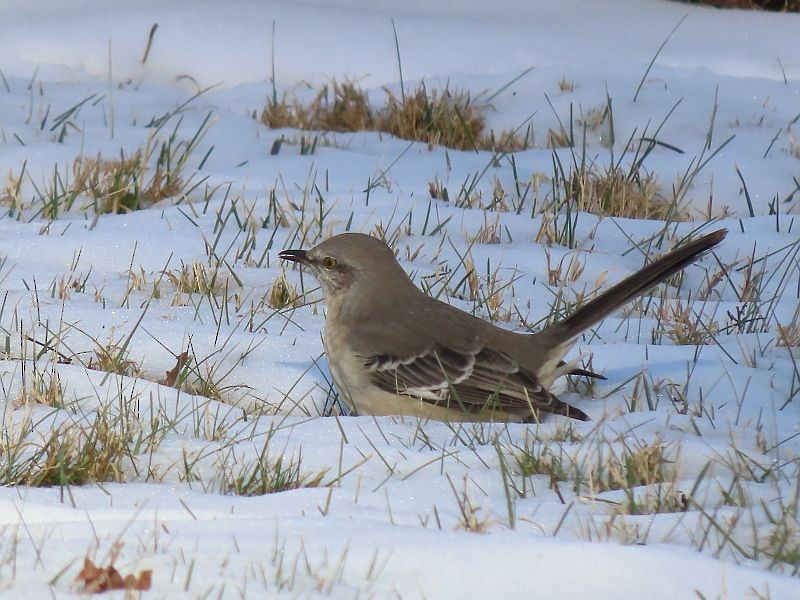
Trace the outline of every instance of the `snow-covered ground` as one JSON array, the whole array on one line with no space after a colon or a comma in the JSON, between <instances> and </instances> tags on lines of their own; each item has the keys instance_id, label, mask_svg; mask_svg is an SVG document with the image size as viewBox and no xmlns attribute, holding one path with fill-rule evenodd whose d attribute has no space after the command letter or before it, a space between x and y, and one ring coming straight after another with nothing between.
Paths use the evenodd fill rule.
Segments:
<instances>
[{"instance_id":1,"label":"snow-covered ground","mask_svg":"<svg viewBox=\"0 0 800 600\"><path fill-rule=\"evenodd\" d=\"M65 596L78 590L75 578L87 556L103 567L111 560L123 574L152 569L156 597L370 596L385 597L800 598L798 306L800 294L800 15L729 12L655 0L449 2L340 0L327 2L7 0L0 9L0 391L3 412L1 483L33 480L36 464L67 465L88 439L101 440L90 464L101 462L105 446L123 440L108 482L64 487L9 485L0 489L0 588L4 597ZM325 310L314 280L279 263L277 251L311 244L346 229L385 235L414 279L458 306L516 330L544 321L554 304L609 285L643 265L645 248L659 253L687 235L723 227L731 231L723 246L686 271L680 287L661 287L645 311L609 317L575 348L609 379L591 387L558 385L563 396L594 419L580 424L554 416L537 426L451 424L389 418L327 417L333 400L320 336ZM271 98L273 61L277 91L307 98L330 78L356 78L376 103L400 86L393 18L406 88L450 86L492 99L488 125L497 131L530 123L536 147L507 156L432 148L372 132L326 134L311 154L301 154L298 130L272 131L252 117ZM570 109L587 157L602 169L617 160L630 163L627 141L652 136L661 142L644 161L667 198L678 189L695 222L672 223L577 215L571 248L551 241L564 222L547 211L556 154L567 167L583 148L550 150L547 132L570 120ZM188 193L131 213L96 215L87 193L68 200L76 157L113 159L150 147L155 157L171 135L176 154L198 135L182 174ZM297 307L269 308L277 279L304 295ZM188 383L180 392L166 380L182 352L189 352ZM256 483L278 473L298 488L259 496ZM464 256L474 264L482 294L465 285ZM611 104L614 128L588 125ZM104 350L129 376L100 370ZM430 198L434 180L449 190L450 202ZM459 191L473 184L471 209L459 206ZM159 23L146 63L142 58L152 24ZM506 210L484 208L499 189ZM269 151L282 134L288 139L276 156Z\"/></svg>"}]
</instances>

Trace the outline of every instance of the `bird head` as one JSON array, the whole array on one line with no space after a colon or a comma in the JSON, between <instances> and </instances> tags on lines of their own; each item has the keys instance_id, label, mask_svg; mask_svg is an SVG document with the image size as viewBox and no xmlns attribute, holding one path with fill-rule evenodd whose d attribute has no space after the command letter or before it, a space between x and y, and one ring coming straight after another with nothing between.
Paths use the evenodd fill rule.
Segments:
<instances>
[{"instance_id":1,"label":"bird head","mask_svg":"<svg viewBox=\"0 0 800 600\"><path fill-rule=\"evenodd\" d=\"M279 258L296 263L309 269L319 282L327 299L331 300L348 293L357 280L361 286L368 286L377 282L396 281L398 270L402 275L401 280L409 280L396 260L394 254L388 246L376 238L360 233L344 233L332 237L309 250L285 250L279 253Z\"/></svg>"}]
</instances>

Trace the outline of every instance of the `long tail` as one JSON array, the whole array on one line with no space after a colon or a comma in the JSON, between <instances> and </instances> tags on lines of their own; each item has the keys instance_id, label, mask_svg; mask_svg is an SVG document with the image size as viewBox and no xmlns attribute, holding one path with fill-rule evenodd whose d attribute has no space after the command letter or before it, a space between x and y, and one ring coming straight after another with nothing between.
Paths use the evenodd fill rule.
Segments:
<instances>
[{"instance_id":1,"label":"long tail","mask_svg":"<svg viewBox=\"0 0 800 600\"><path fill-rule=\"evenodd\" d=\"M550 327L541 333L550 339L553 346L566 343L575 338L588 328L670 276L676 273L721 242L727 235L727 229L721 229L684 245L662 256L589 302L562 321Z\"/></svg>"}]
</instances>

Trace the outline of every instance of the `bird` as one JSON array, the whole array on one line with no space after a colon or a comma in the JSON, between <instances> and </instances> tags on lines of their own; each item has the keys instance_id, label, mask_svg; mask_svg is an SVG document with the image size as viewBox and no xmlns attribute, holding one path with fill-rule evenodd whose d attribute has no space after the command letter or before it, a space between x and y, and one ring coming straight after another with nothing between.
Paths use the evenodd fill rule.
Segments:
<instances>
[{"instance_id":1,"label":"bird","mask_svg":"<svg viewBox=\"0 0 800 600\"><path fill-rule=\"evenodd\" d=\"M310 270L320 284L327 308L323 333L323 344L336 392L352 414L377 416L394 415L446 421L492 421L538 423L543 414L555 414L583 421L591 420L585 412L561 400L549 390L555 379L569 373L603 377L562 360L582 332L704 255L724 239L728 230L720 229L684 244L663 255L576 309L566 318L536 333L520 333L504 329L421 292L398 262L393 251L382 241L367 234L351 232L335 235L308 250L294 249L280 251L279 258Z\"/></svg>"}]
</instances>

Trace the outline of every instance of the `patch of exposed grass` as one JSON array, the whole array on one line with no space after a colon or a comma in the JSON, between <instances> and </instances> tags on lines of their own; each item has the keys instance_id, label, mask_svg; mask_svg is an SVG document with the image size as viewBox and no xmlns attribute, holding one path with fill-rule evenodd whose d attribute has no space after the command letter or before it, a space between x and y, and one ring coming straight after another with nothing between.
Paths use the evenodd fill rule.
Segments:
<instances>
[{"instance_id":1,"label":"patch of exposed grass","mask_svg":"<svg viewBox=\"0 0 800 600\"><path fill-rule=\"evenodd\" d=\"M547 475L559 481L566 481L568 478L568 472L563 457L556 453L550 445L542 442L536 442L532 445L526 443L524 447L518 448L519 452L515 454L516 465L519 473L524 477L529 477L535 475ZM557 444L553 447L559 447Z\"/></svg>"},{"instance_id":2,"label":"patch of exposed grass","mask_svg":"<svg viewBox=\"0 0 800 600\"><path fill-rule=\"evenodd\" d=\"M308 105L303 105L297 98L284 95L280 102L269 101L259 116L261 122L274 129L287 128L344 132L348 132L377 129L375 110L371 105L367 93L354 82L348 81L341 83L333 80L328 84L324 84Z\"/></svg>"},{"instance_id":3,"label":"patch of exposed grass","mask_svg":"<svg viewBox=\"0 0 800 600\"><path fill-rule=\"evenodd\" d=\"M665 514L687 512L690 506L690 500L687 494L670 484L658 484L645 486L643 493L629 492L625 494L625 501L616 504L614 508L614 514L640 515Z\"/></svg>"},{"instance_id":4,"label":"patch of exposed grass","mask_svg":"<svg viewBox=\"0 0 800 600\"><path fill-rule=\"evenodd\" d=\"M570 103L568 114L563 118L550 103L558 125L548 133L548 146L553 148L552 157L553 168L545 198L534 197L534 214L539 200L544 200L539 211L543 216L552 215L545 238L570 247L575 247L574 232L578 212L588 212L602 216L669 221L691 221L688 205L687 193L696 177L715 156L731 142L730 136L713 149L707 143L696 155L686 170L665 191L652 172L644 167L645 161L656 148L679 154L685 154L686 150L660 140L658 135L673 113L673 110L652 130L649 122L641 129L634 129L626 141L617 137L612 100L609 95L604 106L598 106L579 116L575 116L575 107ZM588 138L599 137L599 144L609 150L609 162L603 166L594 155L589 155ZM710 140L714 129L714 121L712 117L707 131ZM712 116L717 112L716 99L712 109ZM623 150L619 154L613 150L621 146Z\"/></svg>"},{"instance_id":5,"label":"patch of exposed grass","mask_svg":"<svg viewBox=\"0 0 800 600\"><path fill-rule=\"evenodd\" d=\"M800 522L795 508L769 515L771 522L771 530L768 536L763 540L759 549L769 560L769 569L779 569L788 568L788 572L796 576L800 571Z\"/></svg>"},{"instance_id":6,"label":"patch of exposed grass","mask_svg":"<svg viewBox=\"0 0 800 600\"><path fill-rule=\"evenodd\" d=\"M591 495L612 490L630 490L635 487L659 484L669 481L668 474L668 461L666 457L666 446L663 441L657 438L651 442L638 441L633 444L624 443L620 449L610 444L593 452L584 460L568 454L565 445L541 443L527 444L519 448L515 457L518 470L523 476L546 475L553 481L572 481L575 494L587 493Z\"/></svg>"},{"instance_id":7,"label":"patch of exposed grass","mask_svg":"<svg viewBox=\"0 0 800 600\"><path fill-rule=\"evenodd\" d=\"M564 92L571 92L575 90L576 84L575 82L570 80L565 77L567 76L563 76L558 82L559 91Z\"/></svg>"},{"instance_id":8,"label":"patch of exposed grass","mask_svg":"<svg viewBox=\"0 0 800 600\"><path fill-rule=\"evenodd\" d=\"M462 489L458 490L451 477L448 474L447 479L459 510L459 520L456 528L475 533L486 533L492 525L496 524L495 520L488 516L482 515L482 508L471 499L468 490L469 476L463 476L463 482Z\"/></svg>"},{"instance_id":9,"label":"patch of exposed grass","mask_svg":"<svg viewBox=\"0 0 800 600\"><path fill-rule=\"evenodd\" d=\"M472 99L468 92L446 88L442 90L429 90L424 84L400 98L386 89L387 100L383 106L373 106L365 90L352 81L341 83L334 80L322 86L309 104L304 104L296 98L284 96L280 101L270 100L259 115L259 120L272 128L288 127L306 130L345 132L364 131L380 131L405 139L424 142L432 146L439 145L462 150L488 150L498 152L513 152L530 147L529 135L521 136L510 130L499 132L487 131L485 115L490 106Z\"/></svg>"},{"instance_id":10,"label":"patch of exposed grass","mask_svg":"<svg viewBox=\"0 0 800 600\"><path fill-rule=\"evenodd\" d=\"M784 347L800 347L800 305L795 311L791 320L785 324L779 324L777 327L777 345Z\"/></svg>"},{"instance_id":11,"label":"patch of exposed grass","mask_svg":"<svg viewBox=\"0 0 800 600\"><path fill-rule=\"evenodd\" d=\"M224 494L247 496L257 496L303 488L320 487L328 469L311 473L304 472L301 467L302 463L302 456L294 457L280 456L276 459L270 459L267 455L268 446L266 443L260 456L242 466L223 468L220 474L220 492Z\"/></svg>"},{"instance_id":12,"label":"patch of exposed grass","mask_svg":"<svg viewBox=\"0 0 800 600\"><path fill-rule=\"evenodd\" d=\"M65 405L65 398L64 389L59 376L57 370L53 369L45 372L35 372L31 378L22 388L12 404L16 407L36 404L58 408L63 408Z\"/></svg>"},{"instance_id":13,"label":"patch of exposed grass","mask_svg":"<svg viewBox=\"0 0 800 600\"><path fill-rule=\"evenodd\" d=\"M553 176L549 178L550 189L540 209L541 221L535 240L539 243L564 245L570 248L576 248L575 227L579 212L587 212L600 216L671 221L689 221L691 217L678 200L665 198L654 176L643 168L639 157L627 169L618 162L602 170L574 152L569 166L563 165L557 151L553 150Z\"/></svg>"},{"instance_id":14,"label":"patch of exposed grass","mask_svg":"<svg viewBox=\"0 0 800 600\"><path fill-rule=\"evenodd\" d=\"M582 440L577 444L566 444L549 441L525 442L524 446L517 446L513 455L516 463L516 472L522 476L522 490L526 488L525 479L535 475L545 475L549 480L551 489L555 492L562 503L567 503L561 483L568 482L571 493L610 505L614 515L637 515L684 512L689 509L690 498L670 480L671 470L666 445L657 437L649 443L638 439L633 443L588 445Z\"/></svg>"},{"instance_id":15,"label":"patch of exposed grass","mask_svg":"<svg viewBox=\"0 0 800 600\"><path fill-rule=\"evenodd\" d=\"M428 183L428 188L431 199L436 200L449 201L449 193L447 188L438 177Z\"/></svg>"},{"instance_id":16,"label":"patch of exposed grass","mask_svg":"<svg viewBox=\"0 0 800 600\"><path fill-rule=\"evenodd\" d=\"M116 418L102 412L95 415L91 424L67 423L45 432L30 433L14 440L7 430L0 441L0 485L55 486L78 485L97 482L120 482L125 480L125 466L131 462L134 444L137 436L129 421L123 418Z\"/></svg>"},{"instance_id":17,"label":"patch of exposed grass","mask_svg":"<svg viewBox=\"0 0 800 600\"><path fill-rule=\"evenodd\" d=\"M205 180L194 181L195 176L186 174L189 160L209 128L210 113L190 139L179 139L178 126L161 142L151 136L146 145L130 153L121 150L118 157L109 158L98 154L93 157L82 155L74 159L66 174L56 166L52 176L39 183L35 182L24 166L18 175L10 174L8 182L0 194L0 203L8 205L8 216L29 219L43 217L51 220L73 210L90 211L97 215L126 213L143 209L165 199L185 196ZM27 180L34 191L32 198L27 198L22 184Z\"/></svg>"},{"instance_id":18,"label":"patch of exposed grass","mask_svg":"<svg viewBox=\"0 0 800 600\"><path fill-rule=\"evenodd\" d=\"M96 212L102 214L113 213L120 214L141 209L163 199L179 195L185 185L185 181L179 172L166 170L164 164L157 163L152 173L148 173L147 150L138 149L128 157L121 151L119 159L105 159L99 154L95 157L78 157L73 164L73 188L80 193L85 193L95 202Z\"/></svg>"},{"instance_id":19,"label":"patch of exposed grass","mask_svg":"<svg viewBox=\"0 0 800 600\"><path fill-rule=\"evenodd\" d=\"M126 376L136 376L140 374L142 370L141 365L129 358L127 349L115 343L111 343L105 346L98 343L95 350L94 356L90 358L87 368Z\"/></svg>"},{"instance_id":20,"label":"patch of exposed grass","mask_svg":"<svg viewBox=\"0 0 800 600\"><path fill-rule=\"evenodd\" d=\"M603 170L590 168L573 172L567 181L563 182L565 192L575 203L577 210L603 216L664 220L670 217L675 220L673 205L661 195L660 188L654 175L643 170L635 173L626 173L616 167ZM687 219L686 215L679 215L679 220Z\"/></svg>"},{"instance_id":21,"label":"patch of exposed grass","mask_svg":"<svg viewBox=\"0 0 800 600\"><path fill-rule=\"evenodd\" d=\"M719 330L718 324L714 321L702 316L689 304L685 304L679 300L668 301L664 298L659 311L659 328L655 335L659 336L664 335L676 345L704 345L713 343L715 337Z\"/></svg>"},{"instance_id":22,"label":"patch of exposed grass","mask_svg":"<svg viewBox=\"0 0 800 600\"><path fill-rule=\"evenodd\" d=\"M222 353L222 348L205 358L197 359L192 348L188 353L180 369L173 386L191 394L234 405L245 396L250 388L246 385L233 382L230 377L236 366L230 366L227 360L236 348L231 348L217 362L211 361L212 356Z\"/></svg>"},{"instance_id":23,"label":"patch of exposed grass","mask_svg":"<svg viewBox=\"0 0 800 600\"><path fill-rule=\"evenodd\" d=\"M706 5L726 9L737 9L760 10L783 12L800 12L800 1L796 0L678 0L686 3Z\"/></svg>"},{"instance_id":24,"label":"patch of exposed grass","mask_svg":"<svg viewBox=\"0 0 800 600\"><path fill-rule=\"evenodd\" d=\"M188 304L183 294L198 294L209 298L226 296L226 279L220 275L219 270L208 266L198 261L192 261L188 264L182 262L179 268L164 273L166 279L176 287L172 302L172 306L182 306Z\"/></svg>"},{"instance_id":25,"label":"patch of exposed grass","mask_svg":"<svg viewBox=\"0 0 800 600\"><path fill-rule=\"evenodd\" d=\"M598 464L599 482L599 489L607 488L611 490L650 485L667 481L666 469L668 462L666 456L666 446L659 438L649 443L639 442L631 446L625 445L621 453L610 452L604 465ZM602 474L605 467L605 475Z\"/></svg>"},{"instance_id":26,"label":"patch of exposed grass","mask_svg":"<svg viewBox=\"0 0 800 600\"><path fill-rule=\"evenodd\" d=\"M418 89L401 99L390 93L381 120L381 129L400 138L425 142L432 146L439 145L465 150L476 148L485 128L485 108L472 102L468 93L456 91L452 93L449 89L428 91L422 84Z\"/></svg>"},{"instance_id":27,"label":"patch of exposed grass","mask_svg":"<svg viewBox=\"0 0 800 600\"><path fill-rule=\"evenodd\" d=\"M295 286L287 282L283 272L274 282L270 291L268 303L271 308L278 310L288 307L295 307L299 305L299 295Z\"/></svg>"}]
</instances>

